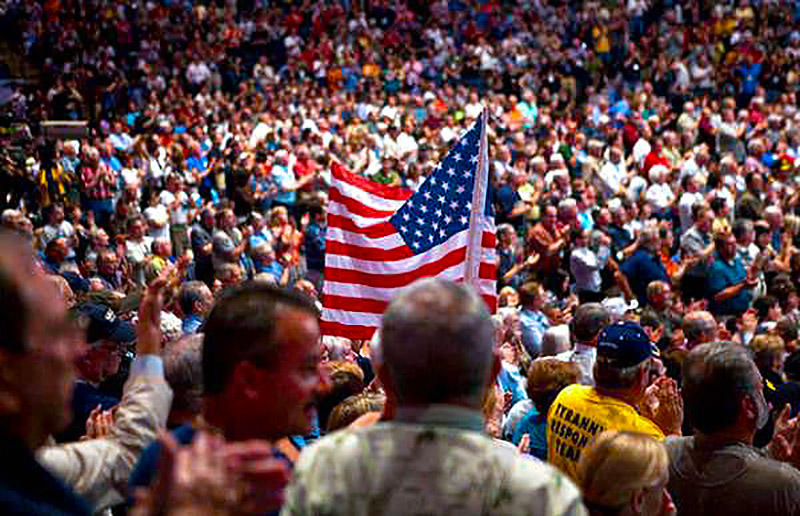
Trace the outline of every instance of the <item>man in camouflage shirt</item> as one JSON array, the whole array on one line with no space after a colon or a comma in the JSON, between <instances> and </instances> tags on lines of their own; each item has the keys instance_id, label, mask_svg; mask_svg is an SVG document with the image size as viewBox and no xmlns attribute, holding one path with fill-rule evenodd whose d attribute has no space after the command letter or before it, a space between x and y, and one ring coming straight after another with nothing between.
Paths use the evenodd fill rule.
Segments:
<instances>
[{"instance_id":1,"label":"man in camouflage shirt","mask_svg":"<svg viewBox=\"0 0 800 516\"><path fill-rule=\"evenodd\" d=\"M494 440L483 433L482 400L501 364L493 351L493 327L484 302L469 287L438 279L426 279L412 285L395 299L384 314L380 346L374 351L379 376L387 395L387 414L392 420L371 427L347 429L327 436L303 451L295 470L282 515L408 515L423 514L460 515L469 514L586 515L578 491L571 481L550 466L520 455L513 446Z\"/></svg>"}]
</instances>

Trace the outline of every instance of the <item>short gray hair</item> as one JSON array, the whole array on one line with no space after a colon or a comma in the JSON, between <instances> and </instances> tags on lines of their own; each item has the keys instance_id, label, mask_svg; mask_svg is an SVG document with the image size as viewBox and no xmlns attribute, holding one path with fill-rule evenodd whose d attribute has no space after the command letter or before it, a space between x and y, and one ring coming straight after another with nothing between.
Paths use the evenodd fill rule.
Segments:
<instances>
[{"instance_id":1,"label":"short gray hair","mask_svg":"<svg viewBox=\"0 0 800 516\"><path fill-rule=\"evenodd\" d=\"M715 342L700 345L690 351L683 364L682 383L686 417L691 425L701 432L708 434L730 427L735 423L740 411L740 403L743 396L755 393L759 386L759 378L756 367L747 348L735 342Z\"/></svg>"},{"instance_id":2,"label":"short gray hair","mask_svg":"<svg viewBox=\"0 0 800 516\"><path fill-rule=\"evenodd\" d=\"M380 357L392 378L394 391L400 404L431 404L461 400L479 405L488 382L493 360L494 334L493 325L486 304L470 286L436 278L427 278L416 282L402 291L390 304L384 314L380 334Z\"/></svg>"},{"instance_id":3,"label":"short gray hair","mask_svg":"<svg viewBox=\"0 0 800 516\"><path fill-rule=\"evenodd\" d=\"M711 313L704 311L693 311L685 316L683 322L683 330L684 336L689 343L694 343L700 340L704 335L709 337L713 336L713 333L716 329L716 321Z\"/></svg>"},{"instance_id":4,"label":"short gray hair","mask_svg":"<svg viewBox=\"0 0 800 516\"><path fill-rule=\"evenodd\" d=\"M547 329L543 335L542 339L540 356L554 356L570 349L570 331L568 325L557 325Z\"/></svg>"},{"instance_id":5,"label":"short gray hair","mask_svg":"<svg viewBox=\"0 0 800 516\"><path fill-rule=\"evenodd\" d=\"M164 373L167 382L173 390L174 395L171 410L188 412L192 414L198 414L202 411L203 395L202 352L203 340L203 333L196 333L184 337L166 347L163 353Z\"/></svg>"},{"instance_id":6,"label":"short gray hair","mask_svg":"<svg viewBox=\"0 0 800 516\"><path fill-rule=\"evenodd\" d=\"M600 387L611 389L625 389L633 386L637 378L642 371L650 367L651 361L647 360L632 366L622 368L618 367L614 361L604 357L598 356L593 369L593 373L596 385Z\"/></svg>"}]
</instances>

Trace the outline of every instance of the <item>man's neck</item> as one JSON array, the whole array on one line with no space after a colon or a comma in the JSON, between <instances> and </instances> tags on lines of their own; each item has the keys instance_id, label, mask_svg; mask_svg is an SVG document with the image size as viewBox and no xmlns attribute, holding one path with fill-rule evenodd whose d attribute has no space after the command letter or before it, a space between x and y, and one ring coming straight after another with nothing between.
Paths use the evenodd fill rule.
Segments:
<instances>
[{"instance_id":1,"label":"man's neck","mask_svg":"<svg viewBox=\"0 0 800 516\"><path fill-rule=\"evenodd\" d=\"M713 434L704 434L698 431L695 436L695 447L699 449L709 449L713 450L736 444L743 444L751 446L753 445L754 432L739 428L735 426L723 430Z\"/></svg>"},{"instance_id":2,"label":"man's neck","mask_svg":"<svg viewBox=\"0 0 800 516\"><path fill-rule=\"evenodd\" d=\"M596 386L596 390L600 395L613 398L626 403L634 407L637 407L641 401L641 395L626 389L610 389L598 386Z\"/></svg>"}]
</instances>

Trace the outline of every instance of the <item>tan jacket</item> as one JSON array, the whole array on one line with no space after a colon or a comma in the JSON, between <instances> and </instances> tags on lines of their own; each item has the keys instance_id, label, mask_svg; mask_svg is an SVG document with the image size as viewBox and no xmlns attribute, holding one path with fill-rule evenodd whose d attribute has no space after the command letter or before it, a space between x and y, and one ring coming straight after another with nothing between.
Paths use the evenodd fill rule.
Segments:
<instances>
[{"instance_id":1,"label":"tan jacket","mask_svg":"<svg viewBox=\"0 0 800 516\"><path fill-rule=\"evenodd\" d=\"M122 399L115 413L113 426L107 437L39 448L37 456L40 463L63 481L79 495L97 512L125 501L128 494L128 479L141 453L156 437L157 430L165 426L172 402L172 390L164 379L163 372L149 372L133 373L124 388Z\"/></svg>"}]
</instances>

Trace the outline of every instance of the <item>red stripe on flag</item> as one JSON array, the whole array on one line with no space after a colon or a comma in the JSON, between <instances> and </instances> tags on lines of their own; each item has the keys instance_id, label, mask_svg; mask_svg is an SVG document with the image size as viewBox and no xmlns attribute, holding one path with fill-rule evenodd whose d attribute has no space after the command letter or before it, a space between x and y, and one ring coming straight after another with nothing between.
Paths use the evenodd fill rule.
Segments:
<instances>
[{"instance_id":1,"label":"red stripe on flag","mask_svg":"<svg viewBox=\"0 0 800 516\"><path fill-rule=\"evenodd\" d=\"M334 162L331 168L332 176L355 186L367 192L387 199L398 200L407 200L414 192L407 189L396 187L381 185L346 170L339 164Z\"/></svg>"},{"instance_id":2,"label":"red stripe on flag","mask_svg":"<svg viewBox=\"0 0 800 516\"><path fill-rule=\"evenodd\" d=\"M497 297L484 294L480 296L483 298L492 314L496 313L497 307Z\"/></svg>"},{"instance_id":3,"label":"red stripe on flag","mask_svg":"<svg viewBox=\"0 0 800 516\"><path fill-rule=\"evenodd\" d=\"M323 303L326 308L377 314L382 314L388 304L387 301L372 299L351 297L332 295L324 295L324 299Z\"/></svg>"},{"instance_id":4,"label":"red stripe on flag","mask_svg":"<svg viewBox=\"0 0 800 516\"><path fill-rule=\"evenodd\" d=\"M438 261L426 264L410 272L389 275L379 274L373 274L352 270L325 267L325 280L346 283L351 283L384 288L393 288L405 286L417 279L430 276L435 276L447 269L464 261L467 249L463 247L450 252Z\"/></svg>"},{"instance_id":5,"label":"red stripe on flag","mask_svg":"<svg viewBox=\"0 0 800 516\"><path fill-rule=\"evenodd\" d=\"M363 227L357 226L352 219L340 215L328 214L328 225L358 234L364 235L370 238L379 238L391 235L397 232L394 226L390 223L386 221Z\"/></svg>"},{"instance_id":6,"label":"red stripe on flag","mask_svg":"<svg viewBox=\"0 0 800 516\"><path fill-rule=\"evenodd\" d=\"M492 248L496 248L496 235L493 233L484 231L482 235L482 241L481 243L482 247Z\"/></svg>"},{"instance_id":7,"label":"red stripe on flag","mask_svg":"<svg viewBox=\"0 0 800 516\"><path fill-rule=\"evenodd\" d=\"M492 280L496 279L496 270L497 268L495 264L491 264L482 262L479 267L479 279L485 279Z\"/></svg>"},{"instance_id":8,"label":"red stripe on flag","mask_svg":"<svg viewBox=\"0 0 800 516\"><path fill-rule=\"evenodd\" d=\"M386 211L374 209L351 197L346 196L339 191L336 187L331 187L329 190L329 200L333 202L337 202L345 206L349 212L350 212L363 217L386 218L391 216L396 212L392 211Z\"/></svg>"},{"instance_id":9,"label":"red stripe on flag","mask_svg":"<svg viewBox=\"0 0 800 516\"><path fill-rule=\"evenodd\" d=\"M377 328L357 325L350 325L329 321L321 321L320 324L321 333L324 335L343 337L353 340L367 340L371 339L376 329Z\"/></svg>"},{"instance_id":10,"label":"red stripe on flag","mask_svg":"<svg viewBox=\"0 0 800 516\"><path fill-rule=\"evenodd\" d=\"M374 248L342 243L337 241L330 241L326 243L326 253L333 255L341 255L365 260L378 261L390 261L399 260L412 257L415 254L405 245L390 249Z\"/></svg>"}]
</instances>

